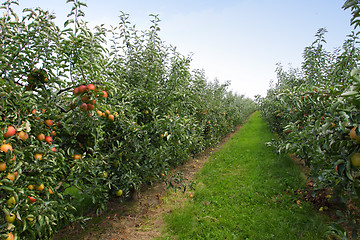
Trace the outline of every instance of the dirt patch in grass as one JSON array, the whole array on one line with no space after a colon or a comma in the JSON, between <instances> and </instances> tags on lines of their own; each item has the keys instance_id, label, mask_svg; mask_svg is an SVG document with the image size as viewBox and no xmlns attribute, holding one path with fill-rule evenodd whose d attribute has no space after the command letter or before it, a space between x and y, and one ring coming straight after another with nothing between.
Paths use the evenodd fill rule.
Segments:
<instances>
[{"instance_id":1,"label":"dirt patch in grass","mask_svg":"<svg viewBox=\"0 0 360 240\"><path fill-rule=\"evenodd\" d=\"M310 169L306 164L304 160L298 157L294 154L290 154L289 157L300 167L301 171L304 175L305 179L306 178L308 177L310 173Z\"/></svg>"},{"instance_id":2,"label":"dirt patch in grass","mask_svg":"<svg viewBox=\"0 0 360 240\"><path fill-rule=\"evenodd\" d=\"M150 186L144 187L139 191L133 195L132 199L125 202L120 203L118 198L111 199L108 204L108 210L99 216L97 216L93 213L90 215L94 218L87 223L85 230L77 226L70 226L57 233L54 239L59 240L65 239L68 240L76 239L91 240L105 239L128 240L146 240L162 236L162 230L164 226L163 217L164 215L181 206L185 201L191 197L192 191L177 191L174 195L173 191L167 191L165 182L159 182ZM225 136L219 144L190 159L184 164L172 170L172 173L183 172L182 178L186 179L183 183L188 184L195 179L196 174L203 166L212 154L220 149L224 143L230 139L242 126L238 126L235 131Z\"/></svg>"}]
</instances>

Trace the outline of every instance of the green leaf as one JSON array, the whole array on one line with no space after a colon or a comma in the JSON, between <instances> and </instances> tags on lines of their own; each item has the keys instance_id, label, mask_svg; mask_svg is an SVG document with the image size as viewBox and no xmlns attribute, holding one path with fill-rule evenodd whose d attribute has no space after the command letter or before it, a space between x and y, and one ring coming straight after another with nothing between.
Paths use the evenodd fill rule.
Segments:
<instances>
[{"instance_id":1,"label":"green leaf","mask_svg":"<svg viewBox=\"0 0 360 240\"><path fill-rule=\"evenodd\" d=\"M357 2L358 1L350 0L346 0L342 7L344 10L348 9L348 8L356 6Z\"/></svg>"},{"instance_id":2,"label":"green leaf","mask_svg":"<svg viewBox=\"0 0 360 240\"><path fill-rule=\"evenodd\" d=\"M346 97L358 95L359 93L355 91L349 91L347 92L346 92L342 94L341 95L341 96Z\"/></svg>"},{"instance_id":3,"label":"green leaf","mask_svg":"<svg viewBox=\"0 0 360 240\"><path fill-rule=\"evenodd\" d=\"M14 188L8 186L2 185L1 184L0 189L2 189L8 191L14 192Z\"/></svg>"}]
</instances>

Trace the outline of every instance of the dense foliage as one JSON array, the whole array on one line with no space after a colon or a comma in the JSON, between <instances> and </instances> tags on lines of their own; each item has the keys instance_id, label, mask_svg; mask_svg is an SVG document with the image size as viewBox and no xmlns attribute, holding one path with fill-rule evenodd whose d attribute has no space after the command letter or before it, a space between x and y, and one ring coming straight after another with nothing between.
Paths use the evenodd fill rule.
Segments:
<instances>
[{"instance_id":1,"label":"dense foliage","mask_svg":"<svg viewBox=\"0 0 360 240\"><path fill-rule=\"evenodd\" d=\"M149 30L138 32L130 23L126 14L121 15L119 25L109 30L100 25L91 31L83 20L85 3L75 0L67 0L73 7L64 29L54 24L55 16L41 9L24 9L22 18L13 12L12 6L18 2L9 0L1 4L0 33L0 129L0 206L3 213L0 219L0 233L4 239L46 239L51 237L58 228L75 221L84 220L82 206L87 200L99 211L103 211L110 196L128 196L143 184L162 179L171 167L181 164L191 156L218 142L225 134L231 131L256 109L255 102L227 91L228 84L208 83L202 70L190 71L191 59L180 54L172 47L165 44L159 37L159 19L152 15L152 25Z\"/></svg>"},{"instance_id":2,"label":"dense foliage","mask_svg":"<svg viewBox=\"0 0 360 240\"><path fill-rule=\"evenodd\" d=\"M353 16L351 21L355 26L355 31L348 35L342 47L337 49L333 52L328 52L325 48L325 37L326 29L320 29L316 35L316 39L313 44L304 50L302 68L285 71L280 64L277 70L278 82L268 90L267 97L259 99L263 116L279 137L271 143L281 153L294 153L305 161L311 171L310 177L314 180L316 189L329 188L334 190L334 198L338 197L342 203L348 207L347 213L343 215L342 220L347 218L350 224L354 226L354 237L359 224L359 212L358 212L360 192L360 134L359 130L360 124L359 102L360 98L360 70L358 65L360 60L359 33L356 29L360 18L358 1L349 1L344 4L343 9L351 9Z\"/></svg>"}]
</instances>

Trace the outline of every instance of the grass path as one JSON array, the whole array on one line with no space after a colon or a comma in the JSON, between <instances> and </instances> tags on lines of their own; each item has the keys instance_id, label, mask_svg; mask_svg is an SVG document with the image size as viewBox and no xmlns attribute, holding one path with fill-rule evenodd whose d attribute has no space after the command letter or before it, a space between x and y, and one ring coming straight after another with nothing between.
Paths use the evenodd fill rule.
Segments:
<instances>
[{"instance_id":1,"label":"grass path","mask_svg":"<svg viewBox=\"0 0 360 240\"><path fill-rule=\"evenodd\" d=\"M163 236L157 239L257 239L261 240L270 239L282 239L286 240L305 239L326 239L323 234L326 230L326 220L315 211L309 203L298 202L293 193L296 189L304 188L306 181L298 166L290 158L280 158L265 146L265 142L270 141L273 136L265 122L259 117L259 113L255 113L237 133L205 164L197 176L198 183L192 199L184 202L181 208L175 209L165 219L167 227Z\"/></svg>"},{"instance_id":2,"label":"grass path","mask_svg":"<svg viewBox=\"0 0 360 240\"><path fill-rule=\"evenodd\" d=\"M183 172L185 178L197 181L196 190L185 194L181 192L166 191L164 183L155 184L150 188L144 189L134 200L123 202L116 198L109 202L107 211L99 216L94 216L83 231L78 227L64 229L55 236L56 240L71 240L124 239L128 240L169 239L217 239L261 240L272 239L276 240L325 239L324 234L326 230L326 219L318 214L310 204L298 201L293 192L304 187L306 181L298 166L290 158L280 158L265 146L265 142L270 141L273 136L265 122L259 117L259 113L255 113L248 120L241 129L234 134L229 135L220 145L200 155L174 170ZM195 197L188 197L191 192ZM231 136L230 140L226 141Z\"/></svg>"}]
</instances>

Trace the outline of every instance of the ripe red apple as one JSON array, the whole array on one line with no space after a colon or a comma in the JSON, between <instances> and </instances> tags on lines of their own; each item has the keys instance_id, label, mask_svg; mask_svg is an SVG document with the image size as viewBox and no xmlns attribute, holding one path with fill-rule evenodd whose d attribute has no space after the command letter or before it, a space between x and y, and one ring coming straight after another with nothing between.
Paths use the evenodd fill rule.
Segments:
<instances>
[{"instance_id":1,"label":"ripe red apple","mask_svg":"<svg viewBox=\"0 0 360 240\"><path fill-rule=\"evenodd\" d=\"M8 128L4 135L5 138L11 137L11 136L15 135L16 131L14 127L12 126L8 126ZM4 131L4 128L1 129Z\"/></svg>"},{"instance_id":2,"label":"ripe red apple","mask_svg":"<svg viewBox=\"0 0 360 240\"><path fill-rule=\"evenodd\" d=\"M34 197L28 196L30 202L32 203L36 202L36 199Z\"/></svg>"},{"instance_id":3,"label":"ripe red apple","mask_svg":"<svg viewBox=\"0 0 360 240\"><path fill-rule=\"evenodd\" d=\"M9 144L4 144L0 146L0 151L2 151L6 153L6 152L10 150L12 153L13 149L12 146Z\"/></svg>"},{"instance_id":4,"label":"ripe red apple","mask_svg":"<svg viewBox=\"0 0 360 240\"><path fill-rule=\"evenodd\" d=\"M40 160L38 161L42 160L43 154L37 153L34 155L34 159L36 160Z\"/></svg>"},{"instance_id":5,"label":"ripe red apple","mask_svg":"<svg viewBox=\"0 0 360 240\"><path fill-rule=\"evenodd\" d=\"M0 172L7 170L6 169L6 163L5 162L1 162L0 165Z\"/></svg>"},{"instance_id":6,"label":"ripe red apple","mask_svg":"<svg viewBox=\"0 0 360 240\"><path fill-rule=\"evenodd\" d=\"M108 96L107 92L103 90L104 91L100 91L103 93L103 97L105 98L109 97Z\"/></svg>"},{"instance_id":7,"label":"ripe red apple","mask_svg":"<svg viewBox=\"0 0 360 240\"><path fill-rule=\"evenodd\" d=\"M45 124L48 126L52 126L53 125L53 121L49 119L47 120L45 120Z\"/></svg>"},{"instance_id":8,"label":"ripe red apple","mask_svg":"<svg viewBox=\"0 0 360 240\"><path fill-rule=\"evenodd\" d=\"M102 112L100 110L96 110L96 112L98 116L102 116Z\"/></svg>"},{"instance_id":9,"label":"ripe red apple","mask_svg":"<svg viewBox=\"0 0 360 240\"><path fill-rule=\"evenodd\" d=\"M75 96L79 95L79 88L75 88L73 91L73 93Z\"/></svg>"},{"instance_id":10,"label":"ripe red apple","mask_svg":"<svg viewBox=\"0 0 360 240\"><path fill-rule=\"evenodd\" d=\"M87 111L87 104L86 103L82 103L80 106L80 110L84 112Z\"/></svg>"},{"instance_id":11,"label":"ripe red apple","mask_svg":"<svg viewBox=\"0 0 360 240\"><path fill-rule=\"evenodd\" d=\"M22 140L24 141L28 139L29 136L27 132L21 131L17 133L18 137Z\"/></svg>"},{"instance_id":12,"label":"ripe red apple","mask_svg":"<svg viewBox=\"0 0 360 240\"><path fill-rule=\"evenodd\" d=\"M87 103L87 110L90 111L94 110L95 106L89 103L88 105Z\"/></svg>"},{"instance_id":13,"label":"ripe red apple","mask_svg":"<svg viewBox=\"0 0 360 240\"><path fill-rule=\"evenodd\" d=\"M85 92L87 89L88 88L84 85L82 85L78 87L78 90L80 94Z\"/></svg>"},{"instance_id":14,"label":"ripe red apple","mask_svg":"<svg viewBox=\"0 0 360 240\"><path fill-rule=\"evenodd\" d=\"M41 141L45 140L45 136L42 132L41 134L37 135L37 139L40 141Z\"/></svg>"},{"instance_id":15,"label":"ripe red apple","mask_svg":"<svg viewBox=\"0 0 360 240\"><path fill-rule=\"evenodd\" d=\"M45 140L48 144L52 144L53 140L52 137L48 136L47 137L46 135Z\"/></svg>"},{"instance_id":16,"label":"ripe red apple","mask_svg":"<svg viewBox=\"0 0 360 240\"><path fill-rule=\"evenodd\" d=\"M110 114L109 113L108 118L110 121L114 121L114 115Z\"/></svg>"},{"instance_id":17,"label":"ripe red apple","mask_svg":"<svg viewBox=\"0 0 360 240\"><path fill-rule=\"evenodd\" d=\"M95 85L93 84L89 84L87 87L87 91L93 90L94 92L95 90Z\"/></svg>"}]
</instances>

